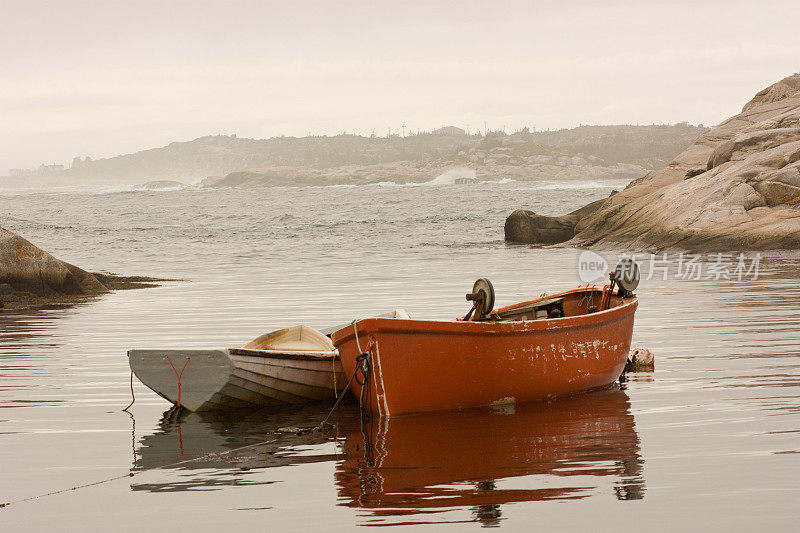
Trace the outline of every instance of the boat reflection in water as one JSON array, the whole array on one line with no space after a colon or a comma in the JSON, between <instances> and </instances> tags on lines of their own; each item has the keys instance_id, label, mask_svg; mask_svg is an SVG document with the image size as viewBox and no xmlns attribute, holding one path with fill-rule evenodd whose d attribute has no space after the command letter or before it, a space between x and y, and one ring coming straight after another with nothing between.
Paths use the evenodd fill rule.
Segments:
<instances>
[{"instance_id":1,"label":"boat reflection in water","mask_svg":"<svg viewBox=\"0 0 800 533\"><path fill-rule=\"evenodd\" d=\"M344 460L338 465L335 476L341 504L366 509L369 516L382 524L394 517L406 521L414 514L426 515L456 508L471 508L474 519L488 525L496 524L501 516L501 504L516 502L586 498L607 490L621 500L640 499L644 497L643 461L627 394L616 388L549 402L535 402L495 411L481 410L434 413L385 419L375 418L348 433L344 445Z\"/></svg>"},{"instance_id":2,"label":"boat reflection in water","mask_svg":"<svg viewBox=\"0 0 800 533\"><path fill-rule=\"evenodd\" d=\"M356 403L340 405L337 428L327 433L295 431L290 428L311 428L326 416L329 406L307 406L245 412L176 413L174 409L166 412L156 431L135 443L133 473L159 469L167 475L133 477L131 490L155 492L204 490L272 484L276 476L263 475L270 468L322 462L334 463L338 504L365 511L369 524L431 520L434 515L454 510L471 510L473 520L490 526L502 518L502 505L515 502L580 499L602 494L620 499L640 499L644 496L643 461L627 393L616 388L545 402L503 406L493 410L479 409L362 420ZM276 477L292 479L286 472ZM452 517L440 515L442 522ZM330 483L330 478L317 481Z\"/></svg>"},{"instance_id":3,"label":"boat reflection in water","mask_svg":"<svg viewBox=\"0 0 800 533\"><path fill-rule=\"evenodd\" d=\"M158 482L131 483L132 490L159 492L190 490L207 490L220 487L268 484L272 482L254 474L267 468L331 461L338 459L334 448L320 446L333 440L318 431L299 435L289 427L307 427L310 421L321 420L328 411L323 406L310 406L293 406L282 409L265 409L253 411L240 411L192 413L173 408L164 413L155 432L141 438L134 452L133 473L163 468L167 470L180 470L180 474Z\"/></svg>"}]
</instances>

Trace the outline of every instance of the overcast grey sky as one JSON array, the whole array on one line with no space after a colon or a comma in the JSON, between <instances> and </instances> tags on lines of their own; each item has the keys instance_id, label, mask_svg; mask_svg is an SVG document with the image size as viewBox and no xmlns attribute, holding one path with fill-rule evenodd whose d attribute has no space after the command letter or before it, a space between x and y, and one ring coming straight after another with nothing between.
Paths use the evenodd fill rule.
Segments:
<instances>
[{"instance_id":1,"label":"overcast grey sky","mask_svg":"<svg viewBox=\"0 0 800 533\"><path fill-rule=\"evenodd\" d=\"M106 157L217 133L256 137L354 132L365 134L399 130L404 120L413 131L451 124L472 129L533 126L541 129L593 124L688 122L714 124L735 113L758 90L800 69L800 1L751 2L543 1L513 2L344 2L45 2L0 0L0 175L10 167L32 167L44 162L68 164L74 156Z\"/></svg>"}]
</instances>

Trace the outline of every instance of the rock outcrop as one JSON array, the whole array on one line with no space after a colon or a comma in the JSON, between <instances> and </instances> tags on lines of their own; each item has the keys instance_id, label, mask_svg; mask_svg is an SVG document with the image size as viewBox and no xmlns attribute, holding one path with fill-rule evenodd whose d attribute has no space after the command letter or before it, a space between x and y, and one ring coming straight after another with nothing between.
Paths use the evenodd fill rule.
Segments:
<instances>
[{"instance_id":1,"label":"rock outcrop","mask_svg":"<svg viewBox=\"0 0 800 533\"><path fill-rule=\"evenodd\" d=\"M46 296L54 294L66 295L93 294L103 292L107 289L94 275L66 262L60 260L37 247L22 237L0 227L0 283L8 284L16 291L28 292L38 296Z\"/></svg>"},{"instance_id":2,"label":"rock outcrop","mask_svg":"<svg viewBox=\"0 0 800 533\"><path fill-rule=\"evenodd\" d=\"M94 274L58 259L16 234L0 227L0 307L23 307L58 302L67 302L78 297L97 295L113 289L132 288L154 286L151 281L160 281L152 278L129 278L108 274Z\"/></svg>"},{"instance_id":3,"label":"rock outcrop","mask_svg":"<svg viewBox=\"0 0 800 533\"><path fill-rule=\"evenodd\" d=\"M555 244L571 240L575 235L575 228L579 220L597 210L606 199L600 199L566 215L555 217L540 215L528 210L516 210L506 220L504 230L506 241L520 243Z\"/></svg>"},{"instance_id":4,"label":"rock outcrop","mask_svg":"<svg viewBox=\"0 0 800 533\"><path fill-rule=\"evenodd\" d=\"M468 169L474 173L476 181L496 181L511 179L517 181L551 180L556 181L583 180L631 179L644 176L648 170L637 165L625 164L605 165L578 158L565 158L561 160L548 156L537 156L512 158L488 151L477 156L473 162L463 156L455 158L426 161L404 161L364 166L352 165L322 169L306 167L275 167L250 169L231 173L225 176L214 176L203 179L199 186L206 188L218 188L227 187L244 189L289 186L362 185L382 183L392 183L401 184L430 182L445 173L457 169Z\"/></svg>"},{"instance_id":5,"label":"rock outcrop","mask_svg":"<svg viewBox=\"0 0 800 533\"><path fill-rule=\"evenodd\" d=\"M151 181L140 184L134 186L134 189L145 190L155 190L174 189L178 189L186 187L185 183L179 181L169 180L154 180L156 181Z\"/></svg>"},{"instance_id":6,"label":"rock outcrop","mask_svg":"<svg viewBox=\"0 0 800 533\"><path fill-rule=\"evenodd\" d=\"M583 215L574 227L574 235L568 242L575 245L622 244L632 248L674 248L723 251L728 250L800 249L800 74L795 74L763 90L744 106L743 111L702 135L687 149L662 170L654 172L634 181L623 191L604 200Z\"/></svg>"}]
</instances>

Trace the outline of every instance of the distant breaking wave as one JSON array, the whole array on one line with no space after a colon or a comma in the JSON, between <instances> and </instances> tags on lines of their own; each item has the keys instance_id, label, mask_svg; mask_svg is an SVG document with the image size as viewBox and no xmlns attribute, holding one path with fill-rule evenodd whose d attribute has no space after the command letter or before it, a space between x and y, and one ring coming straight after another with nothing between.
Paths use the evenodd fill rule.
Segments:
<instances>
[{"instance_id":1,"label":"distant breaking wave","mask_svg":"<svg viewBox=\"0 0 800 533\"><path fill-rule=\"evenodd\" d=\"M467 168L452 168L441 174L435 178L429 181L419 183L411 182L400 184L393 182L379 182L374 185L378 186L401 187L439 186L454 185L460 183L479 183L474 170ZM485 182L488 183L500 183L498 182Z\"/></svg>"},{"instance_id":2,"label":"distant breaking wave","mask_svg":"<svg viewBox=\"0 0 800 533\"><path fill-rule=\"evenodd\" d=\"M551 181L541 182L537 184L536 189L545 190L564 190L587 189L614 188L624 188L631 180L587 181L577 180L575 181Z\"/></svg>"},{"instance_id":3,"label":"distant breaking wave","mask_svg":"<svg viewBox=\"0 0 800 533\"><path fill-rule=\"evenodd\" d=\"M474 170L467 168L452 168L432 180L423 183L422 185L434 186L439 185L451 185L456 184L456 182L460 180L464 182L476 182L477 180Z\"/></svg>"}]
</instances>

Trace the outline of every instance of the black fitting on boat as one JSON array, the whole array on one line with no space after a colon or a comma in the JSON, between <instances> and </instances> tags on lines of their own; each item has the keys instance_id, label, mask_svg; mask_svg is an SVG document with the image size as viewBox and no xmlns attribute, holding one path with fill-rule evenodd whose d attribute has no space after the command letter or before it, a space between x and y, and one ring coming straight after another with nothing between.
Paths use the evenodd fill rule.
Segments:
<instances>
[{"instance_id":1,"label":"black fitting on boat","mask_svg":"<svg viewBox=\"0 0 800 533\"><path fill-rule=\"evenodd\" d=\"M370 370L370 363L369 352L362 352L356 359L355 369L343 391L348 390L353 380L359 383L362 387L361 396L359 400L360 405L363 406L363 398L365 386L368 382L367 377ZM344 392L338 398L336 402L324 420L316 429L324 432L329 425L328 421L345 396ZM359 371L363 376L363 382L358 377ZM364 418L362 411L362 423Z\"/></svg>"},{"instance_id":2,"label":"black fitting on boat","mask_svg":"<svg viewBox=\"0 0 800 533\"><path fill-rule=\"evenodd\" d=\"M363 386L366 382L370 369L370 356L369 352L362 352L356 359L356 366L354 375L355 379L359 384ZM363 380L359 379L359 372L360 370Z\"/></svg>"}]
</instances>

